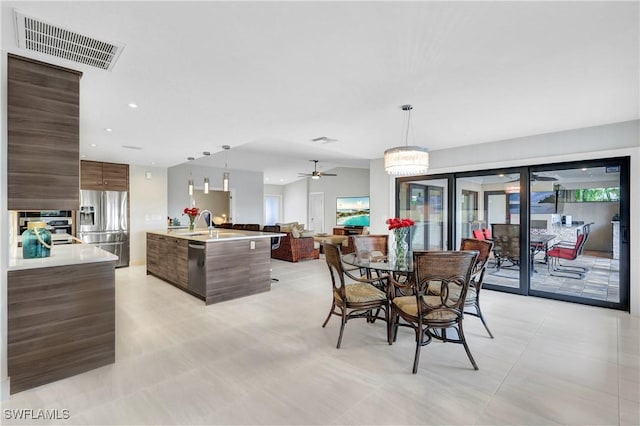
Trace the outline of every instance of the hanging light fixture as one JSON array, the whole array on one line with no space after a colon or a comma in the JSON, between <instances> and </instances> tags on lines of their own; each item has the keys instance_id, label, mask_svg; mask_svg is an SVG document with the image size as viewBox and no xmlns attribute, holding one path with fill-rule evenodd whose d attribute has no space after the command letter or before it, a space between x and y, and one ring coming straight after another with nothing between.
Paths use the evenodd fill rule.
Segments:
<instances>
[{"instance_id":1,"label":"hanging light fixture","mask_svg":"<svg viewBox=\"0 0 640 426\"><path fill-rule=\"evenodd\" d=\"M521 192L520 191L520 186L518 181L512 183L508 183L505 187L505 193L509 194L513 194Z\"/></svg>"},{"instance_id":2,"label":"hanging light fixture","mask_svg":"<svg viewBox=\"0 0 640 426\"><path fill-rule=\"evenodd\" d=\"M190 177L188 181L188 193L191 197L193 194L194 186L194 182L193 178Z\"/></svg>"},{"instance_id":3,"label":"hanging light fixture","mask_svg":"<svg viewBox=\"0 0 640 426\"><path fill-rule=\"evenodd\" d=\"M407 125L405 137L405 146L396 147L388 149L384 152L384 166L388 174L397 175L410 175L423 174L427 172L429 164L429 154L426 148L418 146L408 146L408 138L412 105L402 105L401 109L408 112Z\"/></svg>"},{"instance_id":4,"label":"hanging light fixture","mask_svg":"<svg viewBox=\"0 0 640 426\"><path fill-rule=\"evenodd\" d=\"M210 178L206 177L204 179L204 188L203 192L204 194L208 194L209 192L209 183L210 185L209 179ZM208 151L204 151L202 152L203 156L209 156L212 154Z\"/></svg>"},{"instance_id":5,"label":"hanging light fixture","mask_svg":"<svg viewBox=\"0 0 640 426\"><path fill-rule=\"evenodd\" d=\"M223 173L222 190L226 192L230 191L229 190L229 179L230 173L226 171L227 169L228 151L231 147L228 145L223 145L222 148L226 151L225 156L225 170Z\"/></svg>"},{"instance_id":6,"label":"hanging light fixture","mask_svg":"<svg viewBox=\"0 0 640 426\"><path fill-rule=\"evenodd\" d=\"M222 191L227 192L229 191L229 174L228 172L224 172L223 175Z\"/></svg>"}]
</instances>

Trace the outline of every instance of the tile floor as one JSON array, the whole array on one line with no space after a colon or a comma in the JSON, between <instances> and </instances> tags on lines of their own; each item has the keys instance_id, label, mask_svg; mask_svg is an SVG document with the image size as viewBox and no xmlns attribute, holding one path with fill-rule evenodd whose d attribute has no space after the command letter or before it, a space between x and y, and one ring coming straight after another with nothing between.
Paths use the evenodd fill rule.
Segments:
<instances>
[{"instance_id":1,"label":"tile floor","mask_svg":"<svg viewBox=\"0 0 640 426\"><path fill-rule=\"evenodd\" d=\"M546 264L537 262L535 266L536 272L531 277L531 289L553 293L570 295L597 300L604 300L618 303L620 299L619 260L590 255L582 255L574 261L563 260L561 264L569 266L573 265L588 268L583 278L573 278L571 274L562 274L550 275ZM519 271L517 267L508 267L497 270L490 267L484 282L515 288L519 288ZM541 255L535 259L543 260Z\"/></svg>"},{"instance_id":2,"label":"tile floor","mask_svg":"<svg viewBox=\"0 0 640 426\"><path fill-rule=\"evenodd\" d=\"M2 409L69 409L69 420L20 422L7 419L4 410L2 424L227 424L294 425L385 424L546 425L561 424L636 425L640 423L640 319L618 311L489 291L483 292L483 309L496 338L489 339L477 318L469 317L465 320L467 339L481 370L474 372L461 346L435 342L423 349L418 375L411 374L414 343L410 330L402 329L394 346L386 344L384 324L353 320L347 326L341 350L335 349L339 322L334 317L325 329L321 328L331 301L326 265L322 259L295 264L273 260L273 276L279 278L271 292L210 306L146 274L143 266L117 269L117 363L12 396L2 404Z\"/></svg>"}]
</instances>

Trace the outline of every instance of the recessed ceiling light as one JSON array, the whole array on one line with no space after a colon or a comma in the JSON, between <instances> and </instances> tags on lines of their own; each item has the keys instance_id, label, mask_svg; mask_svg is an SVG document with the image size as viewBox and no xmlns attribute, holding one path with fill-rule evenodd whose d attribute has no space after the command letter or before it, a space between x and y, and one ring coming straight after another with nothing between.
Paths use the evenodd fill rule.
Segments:
<instances>
[{"instance_id":1,"label":"recessed ceiling light","mask_svg":"<svg viewBox=\"0 0 640 426\"><path fill-rule=\"evenodd\" d=\"M282 178L281 177L280 182L283 182L285 180Z\"/></svg>"},{"instance_id":2,"label":"recessed ceiling light","mask_svg":"<svg viewBox=\"0 0 640 426\"><path fill-rule=\"evenodd\" d=\"M269 178L267 177L265 177L265 181L269 181Z\"/></svg>"},{"instance_id":3,"label":"recessed ceiling light","mask_svg":"<svg viewBox=\"0 0 640 426\"><path fill-rule=\"evenodd\" d=\"M127 105L131 108L138 108L138 105L135 103L132 102Z\"/></svg>"},{"instance_id":4,"label":"recessed ceiling light","mask_svg":"<svg viewBox=\"0 0 640 426\"><path fill-rule=\"evenodd\" d=\"M154 163L152 160L151 165L155 165L155 161Z\"/></svg>"},{"instance_id":5,"label":"recessed ceiling light","mask_svg":"<svg viewBox=\"0 0 640 426\"><path fill-rule=\"evenodd\" d=\"M111 128L105 128L104 130L107 132L111 132L114 130Z\"/></svg>"},{"instance_id":6,"label":"recessed ceiling light","mask_svg":"<svg viewBox=\"0 0 640 426\"><path fill-rule=\"evenodd\" d=\"M93 142L90 146L92 147L96 147L97 145L94 143Z\"/></svg>"},{"instance_id":7,"label":"recessed ceiling light","mask_svg":"<svg viewBox=\"0 0 640 426\"><path fill-rule=\"evenodd\" d=\"M81 156L80 154L80 158L86 158L86 155L82 154Z\"/></svg>"},{"instance_id":8,"label":"recessed ceiling light","mask_svg":"<svg viewBox=\"0 0 640 426\"><path fill-rule=\"evenodd\" d=\"M587 171L587 168L582 168L581 171Z\"/></svg>"}]
</instances>

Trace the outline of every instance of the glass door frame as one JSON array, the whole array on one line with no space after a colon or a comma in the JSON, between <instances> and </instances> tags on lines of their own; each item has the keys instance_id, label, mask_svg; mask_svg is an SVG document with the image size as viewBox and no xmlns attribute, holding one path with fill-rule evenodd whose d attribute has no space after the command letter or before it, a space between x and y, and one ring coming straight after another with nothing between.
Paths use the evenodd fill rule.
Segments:
<instances>
[{"instance_id":1,"label":"glass door frame","mask_svg":"<svg viewBox=\"0 0 640 426\"><path fill-rule=\"evenodd\" d=\"M620 177L619 181L620 187L620 240L619 263L620 269L618 273L620 278L619 299L618 303L603 300L589 299L581 297L556 293L550 293L539 290L529 289L528 295L601 307L616 309L630 312L630 239L630 157L613 157L615 158L600 159L538 165L529 167L531 173L585 168L620 166ZM527 190L530 190L530 185L527 185Z\"/></svg>"},{"instance_id":2,"label":"glass door frame","mask_svg":"<svg viewBox=\"0 0 640 426\"><path fill-rule=\"evenodd\" d=\"M444 230L443 228L443 238L446 234L446 245L445 250L452 250L453 238L453 227L451 221L454 216L452 216L455 205L455 200L453 199L455 195L455 189L453 184L455 180L454 173L448 173L446 174L420 175L414 176L408 176L400 177L395 179L395 217L400 217L401 204L400 193L402 188L402 184L406 183L410 186L415 183L421 182L418 184L428 186L428 184L424 181L435 180L447 180L447 186L446 191L447 195L447 213L444 218L449 222Z\"/></svg>"},{"instance_id":3,"label":"glass door frame","mask_svg":"<svg viewBox=\"0 0 640 426\"><path fill-rule=\"evenodd\" d=\"M519 253L520 257L519 262L521 266L519 269L519 287L508 287L490 283L485 279L483 284L483 288L509 293L527 295L529 288L529 276L530 272L529 251L529 236L527 231L528 227L520 226L519 233L520 248ZM459 178L484 176L509 175L519 174L520 192L520 225L525 219L528 224L528 209L523 209L527 212L523 215L522 202L528 203L528 194L523 194L523 188L528 187L528 171L523 170L528 168L526 167L512 167L514 168L491 169L454 173L454 183ZM488 191L482 194L484 200L487 200L487 194L494 191ZM487 227L490 227L490 225L487 217ZM506 208L508 213L509 206L507 202ZM484 204L485 212L488 206ZM453 238L459 238L456 234Z\"/></svg>"},{"instance_id":4,"label":"glass door frame","mask_svg":"<svg viewBox=\"0 0 640 426\"><path fill-rule=\"evenodd\" d=\"M395 179L395 212L396 218L400 213L400 192L402 183L420 182L447 179L447 228L445 232L447 236L447 250L453 250L456 242L459 237L456 233L457 178L504 174L520 174L520 262L522 266L519 273L520 287L509 288L485 283L484 288L506 292L590 305L621 310L629 312L630 306L630 156L618 157L532 165L499 169L494 169L401 177ZM588 167L604 167L613 165L620 165L620 268L619 272L620 282L619 303L579 297L530 289L531 254L530 249L530 220L531 174L537 172Z\"/></svg>"}]
</instances>

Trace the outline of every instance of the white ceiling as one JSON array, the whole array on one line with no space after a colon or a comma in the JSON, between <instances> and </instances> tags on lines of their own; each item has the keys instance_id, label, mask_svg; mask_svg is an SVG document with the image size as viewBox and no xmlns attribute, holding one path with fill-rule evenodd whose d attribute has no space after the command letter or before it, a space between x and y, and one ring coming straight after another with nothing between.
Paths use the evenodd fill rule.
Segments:
<instances>
[{"instance_id":1,"label":"white ceiling","mask_svg":"<svg viewBox=\"0 0 640 426\"><path fill-rule=\"evenodd\" d=\"M414 104L410 144L425 146L431 150L622 121L639 119L639 2L118 2L2 2L2 48L11 52L81 70L81 152L87 159L169 167L210 150L214 155L197 159L198 164L224 165L225 159L231 169L263 170L270 183L288 183L314 168L311 159L321 160L317 168L322 171L338 166L368 167L369 160L382 157L383 150L404 143L401 129L406 118L399 105ZM106 41L125 43L125 49L111 72L38 54L17 48L12 8L45 21ZM338 140L327 144L310 141L322 135ZM221 145L232 146L226 158ZM139 104L139 109L128 108L130 101Z\"/></svg>"}]
</instances>

